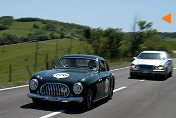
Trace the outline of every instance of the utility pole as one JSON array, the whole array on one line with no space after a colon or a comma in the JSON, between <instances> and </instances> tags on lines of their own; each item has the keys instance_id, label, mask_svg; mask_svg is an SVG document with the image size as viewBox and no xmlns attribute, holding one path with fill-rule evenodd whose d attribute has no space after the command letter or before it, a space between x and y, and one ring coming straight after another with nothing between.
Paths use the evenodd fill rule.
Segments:
<instances>
[{"instance_id":1,"label":"utility pole","mask_svg":"<svg viewBox=\"0 0 176 118\"><path fill-rule=\"evenodd\" d=\"M12 80L12 65L10 63L9 68L9 82L13 81Z\"/></svg>"},{"instance_id":2,"label":"utility pole","mask_svg":"<svg viewBox=\"0 0 176 118\"><path fill-rule=\"evenodd\" d=\"M48 56L48 52L46 55L46 70L50 69L49 68Z\"/></svg>"},{"instance_id":3,"label":"utility pole","mask_svg":"<svg viewBox=\"0 0 176 118\"><path fill-rule=\"evenodd\" d=\"M34 73L37 69L37 62L38 50L38 40L36 40L36 45L35 58L34 71Z\"/></svg>"},{"instance_id":4,"label":"utility pole","mask_svg":"<svg viewBox=\"0 0 176 118\"><path fill-rule=\"evenodd\" d=\"M57 62L58 58L58 40L56 43L56 56L55 57Z\"/></svg>"},{"instance_id":5,"label":"utility pole","mask_svg":"<svg viewBox=\"0 0 176 118\"><path fill-rule=\"evenodd\" d=\"M26 67L29 77L33 76L32 75L31 71L28 65L26 65Z\"/></svg>"}]
</instances>

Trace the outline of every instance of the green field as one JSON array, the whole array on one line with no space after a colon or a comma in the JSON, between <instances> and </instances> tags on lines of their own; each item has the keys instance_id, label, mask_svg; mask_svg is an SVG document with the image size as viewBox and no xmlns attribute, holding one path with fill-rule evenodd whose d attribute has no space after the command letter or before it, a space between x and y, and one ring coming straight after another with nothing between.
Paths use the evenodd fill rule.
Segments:
<instances>
[{"instance_id":1,"label":"green field","mask_svg":"<svg viewBox=\"0 0 176 118\"><path fill-rule=\"evenodd\" d=\"M163 41L170 42L174 42L175 43L176 42L176 38L164 38Z\"/></svg>"},{"instance_id":2,"label":"green field","mask_svg":"<svg viewBox=\"0 0 176 118\"><path fill-rule=\"evenodd\" d=\"M30 66L29 67L33 75L35 73L34 69L36 42L29 43L25 43L17 44L4 46L0 46L0 88L1 88L20 85L27 84L30 78L26 66ZM46 54L48 54L49 65L52 69L51 64L53 59L55 58L56 54L56 42L58 42L58 58L62 56L70 53L71 54L93 54L91 47L87 42L74 39L57 39L53 40L43 41L39 42L38 51L38 62L37 71L45 70L46 68ZM129 63L125 61L121 61L123 62L109 62L110 67L111 66L120 65L127 63ZM13 65L12 66L12 82L9 82L9 64ZM69 49L70 47L72 47L70 52Z\"/></svg>"},{"instance_id":3,"label":"green field","mask_svg":"<svg viewBox=\"0 0 176 118\"><path fill-rule=\"evenodd\" d=\"M40 28L41 27L44 25L40 22L13 22L11 26L10 25L9 29L1 31L0 32L1 34L6 33L15 35L19 37L22 37L27 35L27 34L35 32L36 30L33 29L33 24L37 24Z\"/></svg>"}]
</instances>

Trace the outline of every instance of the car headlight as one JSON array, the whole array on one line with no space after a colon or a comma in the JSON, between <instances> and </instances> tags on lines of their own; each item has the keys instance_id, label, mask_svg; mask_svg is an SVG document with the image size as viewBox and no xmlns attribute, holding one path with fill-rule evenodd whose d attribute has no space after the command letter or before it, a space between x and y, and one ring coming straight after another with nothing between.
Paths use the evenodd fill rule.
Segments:
<instances>
[{"instance_id":1,"label":"car headlight","mask_svg":"<svg viewBox=\"0 0 176 118\"><path fill-rule=\"evenodd\" d=\"M131 68L138 68L138 66L133 64L132 63Z\"/></svg>"},{"instance_id":2,"label":"car headlight","mask_svg":"<svg viewBox=\"0 0 176 118\"><path fill-rule=\"evenodd\" d=\"M165 68L162 66L157 66L156 65L155 70L163 70Z\"/></svg>"},{"instance_id":3,"label":"car headlight","mask_svg":"<svg viewBox=\"0 0 176 118\"><path fill-rule=\"evenodd\" d=\"M163 70L164 67L163 66L159 66L158 68L159 70Z\"/></svg>"},{"instance_id":4,"label":"car headlight","mask_svg":"<svg viewBox=\"0 0 176 118\"><path fill-rule=\"evenodd\" d=\"M37 89L38 85L38 80L36 79L32 79L31 81L30 79L29 86L31 90L33 90Z\"/></svg>"},{"instance_id":5,"label":"car headlight","mask_svg":"<svg viewBox=\"0 0 176 118\"><path fill-rule=\"evenodd\" d=\"M83 88L82 84L79 82L77 84L76 82L73 86L73 92L76 94L80 94L82 92Z\"/></svg>"}]
</instances>

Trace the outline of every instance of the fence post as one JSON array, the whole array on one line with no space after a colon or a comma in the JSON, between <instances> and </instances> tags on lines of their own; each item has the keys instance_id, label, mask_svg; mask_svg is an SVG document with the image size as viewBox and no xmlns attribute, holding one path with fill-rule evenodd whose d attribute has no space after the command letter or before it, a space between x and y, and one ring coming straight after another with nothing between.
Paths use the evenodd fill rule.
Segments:
<instances>
[{"instance_id":1,"label":"fence post","mask_svg":"<svg viewBox=\"0 0 176 118\"><path fill-rule=\"evenodd\" d=\"M46 55L46 70L50 69L49 68L48 57L48 52Z\"/></svg>"},{"instance_id":2,"label":"fence post","mask_svg":"<svg viewBox=\"0 0 176 118\"><path fill-rule=\"evenodd\" d=\"M55 63L55 59L52 59L50 70L51 69L54 67Z\"/></svg>"},{"instance_id":3,"label":"fence post","mask_svg":"<svg viewBox=\"0 0 176 118\"><path fill-rule=\"evenodd\" d=\"M12 80L12 66L13 65L9 64L9 82L13 81Z\"/></svg>"},{"instance_id":4,"label":"fence post","mask_svg":"<svg viewBox=\"0 0 176 118\"><path fill-rule=\"evenodd\" d=\"M58 40L56 43L56 56L55 57L57 62L58 58Z\"/></svg>"},{"instance_id":5,"label":"fence post","mask_svg":"<svg viewBox=\"0 0 176 118\"><path fill-rule=\"evenodd\" d=\"M38 40L36 40L36 45L35 56L35 60L34 69L34 73L37 69L37 62L38 50Z\"/></svg>"},{"instance_id":6,"label":"fence post","mask_svg":"<svg viewBox=\"0 0 176 118\"><path fill-rule=\"evenodd\" d=\"M29 77L33 76L32 75L31 71L28 65L27 64L26 68L28 72Z\"/></svg>"}]
</instances>

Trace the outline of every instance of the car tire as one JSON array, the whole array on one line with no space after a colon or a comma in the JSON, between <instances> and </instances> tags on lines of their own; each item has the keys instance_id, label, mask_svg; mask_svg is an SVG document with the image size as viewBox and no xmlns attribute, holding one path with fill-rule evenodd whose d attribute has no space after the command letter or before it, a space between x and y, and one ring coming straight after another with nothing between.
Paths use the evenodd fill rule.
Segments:
<instances>
[{"instance_id":1,"label":"car tire","mask_svg":"<svg viewBox=\"0 0 176 118\"><path fill-rule=\"evenodd\" d=\"M135 74L130 72L130 77L131 79L135 79L136 77L136 75Z\"/></svg>"},{"instance_id":2,"label":"car tire","mask_svg":"<svg viewBox=\"0 0 176 118\"><path fill-rule=\"evenodd\" d=\"M33 103L35 106L39 106L42 105L43 101L39 99L35 98L32 98Z\"/></svg>"},{"instance_id":3,"label":"car tire","mask_svg":"<svg viewBox=\"0 0 176 118\"><path fill-rule=\"evenodd\" d=\"M93 94L91 89L88 89L86 92L86 94L84 98L83 104L83 108L86 110L88 110L92 108L93 98Z\"/></svg>"},{"instance_id":4,"label":"car tire","mask_svg":"<svg viewBox=\"0 0 176 118\"><path fill-rule=\"evenodd\" d=\"M167 70L164 75L163 74L161 79L163 80L165 80L169 77L168 76Z\"/></svg>"},{"instance_id":5,"label":"car tire","mask_svg":"<svg viewBox=\"0 0 176 118\"><path fill-rule=\"evenodd\" d=\"M168 77L172 77L173 70L171 70L171 71L168 76Z\"/></svg>"}]
</instances>

